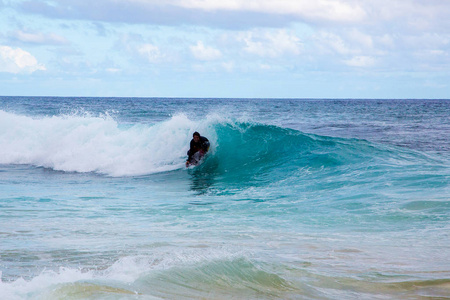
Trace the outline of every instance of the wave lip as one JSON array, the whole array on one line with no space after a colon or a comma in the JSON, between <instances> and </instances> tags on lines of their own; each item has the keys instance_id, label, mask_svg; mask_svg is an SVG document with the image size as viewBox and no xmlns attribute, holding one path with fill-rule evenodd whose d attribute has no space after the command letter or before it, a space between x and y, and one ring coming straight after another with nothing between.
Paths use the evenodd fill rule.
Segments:
<instances>
[{"instance_id":1,"label":"wave lip","mask_svg":"<svg viewBox=\"0 0 450 300\"><path fill-rule=\"evenodd\" d=\"M188 142L188 136L195 124L182 115L176 116L167 121L152 125L139 124L128 126L118 124L112 117L105 115L96 117L88 115L68 115L48 117L37 119L25 116L0 111L0 143L2 147L0 151L0 164L28 164L60 171L71 172L94 172L114 176L128 176L148 174L167 171L181 168Z\"/></svg>"},{"instance_id":2,"label":"wave lip","mask_svg":"<svg viewBox=\"0 0 450 300\"><path fill-rule=\"evenodd\" d=\"M0 111L0 164L26 164L68 172L94 172L111 176L137 176L183 169L192 132L198 131L209 138L212 145L206 161L199 169L211 173L226 174L227 179L263 181L280 178L304 168L331 168L355 166L406 164L422 158L413 154L389 149L383 149L363 140L335 138L306 134L296 130L262 124L229 120L216 115L210 115L205 119L193 121L183 114L176 115L167 120L154 124L120 124L107 114L96 116L86 114L78 114L36 118Z\"/></svg>"}]
</instances>

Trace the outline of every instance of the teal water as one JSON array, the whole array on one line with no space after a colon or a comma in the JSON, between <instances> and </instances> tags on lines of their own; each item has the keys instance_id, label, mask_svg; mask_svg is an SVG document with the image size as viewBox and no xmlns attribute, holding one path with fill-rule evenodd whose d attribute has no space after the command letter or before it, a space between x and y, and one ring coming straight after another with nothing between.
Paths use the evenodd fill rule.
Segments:
<instances>
[{"instance_id":1,"label":"teal water","mask_svg":"<svg viewBox=\"0 0 450 300\"><path fill-rule=\"evenodd\" d=\"M0 97L0 299L397 299L444 298L450 296L450 154L450 100L187 99ZM190 169L183 167L189 142L193 131L198 131L212 142L211 150L201 166Z\"/></svg>"}]
</instances>

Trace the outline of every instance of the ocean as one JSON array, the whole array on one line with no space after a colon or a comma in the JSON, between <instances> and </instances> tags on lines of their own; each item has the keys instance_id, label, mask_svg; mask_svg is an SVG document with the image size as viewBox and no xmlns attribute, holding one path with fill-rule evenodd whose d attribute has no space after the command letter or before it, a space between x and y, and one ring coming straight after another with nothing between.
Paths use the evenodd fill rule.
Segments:
<instances>
[{"instance_id":1,"label":"ocean","mask_svg":"<svg viewBox=\"0 0 450 300\"><path fill-rule=\"evenodd\" d=\"M84 98L43 97L0 97L0 299L422 299L450 299L450 100L266 99ZM209 139L211 147L201 166L185 169L186 154L194 130Z\"/></svg>"}]
</instances>

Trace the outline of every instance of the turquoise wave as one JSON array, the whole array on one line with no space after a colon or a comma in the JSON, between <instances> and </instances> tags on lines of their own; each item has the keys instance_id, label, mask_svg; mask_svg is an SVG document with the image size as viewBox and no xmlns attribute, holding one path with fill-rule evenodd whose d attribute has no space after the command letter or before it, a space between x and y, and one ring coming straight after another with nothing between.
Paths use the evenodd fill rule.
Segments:
<instances>
[{"instance_id":1,"label":"turquoise wave","mask_svg":"<svg viewBox=\"0 0 450 300\"><path fill-rule=\"evenodd\" d=\"M444 158L405 148L374 143L359 139L348 139L307 134L297 130L264 124L230 122L215 124L214 131L217 135L216 143L203 164L189 171L192 180L191 189L201 194L207 193L222 196L239 195L235 198L240 200L285 202L287 206L300 201L306 205L296 206L296 212L292 216L294 223L299 210L309 216L316 210L329 212L319 218L322 224L355 223L361 215L367 216L366 221L376 222L388 219L402 223L414 221L423 218L435 218L435 214L418 215L409 211L408 203L418 203L434 201L440 205L449 201L442 191L450 191L450 170L448 162ZM351 217L343 220L342 212L351 213ZM386 211L378 213L380 207L391 207ZM264 213L275 214L273 206ZM290 214L280 209L285 218L289 218ZM447 212L449 208L444 205Z\"/></svg>"},{"instance_id":2,"label":"turquoise wave","mask_svg":"<svg viewBox=\"0 0 450 300\"><path fill-rule=\"evenodd\" d=\"M413 150L371 143L367 141L358 139L348 139L307 134L297 130L278 127L271 125L248 123L226 123L216 125L214 129L217 136L217 144L206 160L204 164L196 169L200 172L212 172L230 179L246 179L265 182L285 178L295 174L302 170L311 174L328 175L360 171L368 174L375 175L380 172L402 168L437 167L447 165L443 161Z\"/></svg>"}]
</instances>

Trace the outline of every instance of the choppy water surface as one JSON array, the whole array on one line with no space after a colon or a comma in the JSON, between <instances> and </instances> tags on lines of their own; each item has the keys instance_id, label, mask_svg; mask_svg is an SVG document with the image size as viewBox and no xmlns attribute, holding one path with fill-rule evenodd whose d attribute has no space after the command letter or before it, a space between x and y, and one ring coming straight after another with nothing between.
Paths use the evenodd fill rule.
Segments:
<instances>
[{"instance_id":1,"label":"choppy water surface","mask_svg":"<svg viewBox=\"0 0 450 300\"><path fill-rule=\"evenodd\" d=\"M328 100L77 98L0 97L0 299L156 299L160 298L213 299L239 298L268 299L371 299L449 297L450 293L450 162L450 100ZM203 164L189 170L183 166L193 131L198 131L212 142L211 150Z\"/></svg>"}]
</instances>

